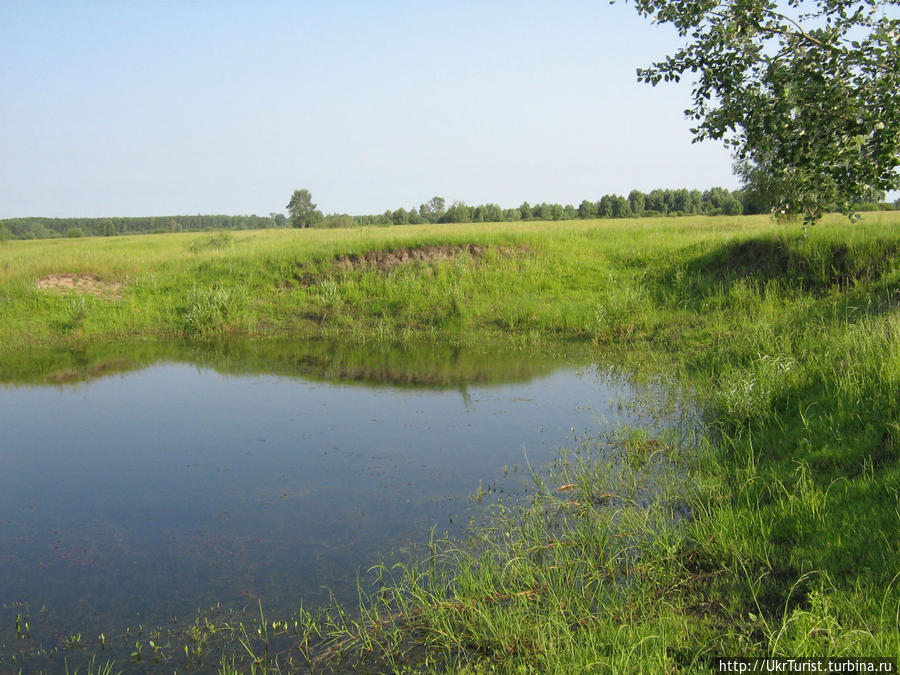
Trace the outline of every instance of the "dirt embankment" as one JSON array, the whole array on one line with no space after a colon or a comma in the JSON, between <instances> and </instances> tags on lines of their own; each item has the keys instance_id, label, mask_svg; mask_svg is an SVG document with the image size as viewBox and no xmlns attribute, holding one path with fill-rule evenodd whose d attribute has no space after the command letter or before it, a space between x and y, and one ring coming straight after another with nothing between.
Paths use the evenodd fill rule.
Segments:
<instances>
[{"instance_id":1,"label":"dirt embankment","mask_svg":"<svg viewBox=\"0 0 900 675\"><path fill-rule=\"evenodd\" d=\"M486 247L475 244L444 244L400 249L388 251L375 250L360 254L350 254L337 257L335 261L336 266L348 268L373 267L380 269L389 269L405 263L414 262L431 263L455 257L461 254L466 253L476 258L484 255Z\"/></svg>"},{"instance_id":2,"label":"dirt embankment","mask_svg":"<svg viewBox=\"0 0 900 675\"><path fill-rule=\"evenodd\" d=\"M467 255L475 259L481 258L489 251L488 247L477 244L442 244L387 250L374 250L358 254L346 254L335 257L332 262L333 268L346 270L363 268L387 271L406 264L417 263L430 264ZM317 272L306 263L298 263L293 277L294 281L304 286L316 285L321 280L321 271ZM490 249L502 256L512 256L530 252L525 246L500 246Z\"/></svg>"}]
</instances>

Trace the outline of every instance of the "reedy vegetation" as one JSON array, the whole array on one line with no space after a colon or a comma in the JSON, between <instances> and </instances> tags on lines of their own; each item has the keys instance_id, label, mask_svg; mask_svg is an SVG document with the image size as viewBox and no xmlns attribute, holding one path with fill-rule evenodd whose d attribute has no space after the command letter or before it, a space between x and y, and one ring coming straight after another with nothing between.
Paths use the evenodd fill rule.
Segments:
<instances>
[{"instance_id":1,"label":"reedy vegetation","mask_svg":"<svg viewBox=\"0 0 900 675\"><path fill-rule=\"evenodd\" d=\"M363 600L361 613L333 608L305 627L304 654L314 667L327 670L340 659L360 667L424 670L572 672L588 667L625 672L697 671L712 654L869 655L900 657L900 423L900 229L894 214L867 214L859 224L828 218L805 233L799 226L779 227L762 217L597 221L329 231L261 231L237 233L223 245L206 245L207 235L4 243L0 249L0 348L4 354L39 346L77 346L102 339L185 338L216 341L239 335L346 336L354 341L477 340L492 338L539 345L563 339L592 342L600 352L615 350L636 376L664 375L693 391L705 417L702 433L628 433L584 441L564 454L550 476L536 473L539 487L533 504L498 506L473 544L435 541L421 561L376 569L377 592ZM72 306L72 296L36 288L35 281L51 273L81 274L124 283L120 293ZM277 659L248 638L225 671L274 667ZM450 256L389 265L366 253L428 248L458 251ZM641 492L650 475L664 481L655 492Z\"/></svg>"}]
</instances>

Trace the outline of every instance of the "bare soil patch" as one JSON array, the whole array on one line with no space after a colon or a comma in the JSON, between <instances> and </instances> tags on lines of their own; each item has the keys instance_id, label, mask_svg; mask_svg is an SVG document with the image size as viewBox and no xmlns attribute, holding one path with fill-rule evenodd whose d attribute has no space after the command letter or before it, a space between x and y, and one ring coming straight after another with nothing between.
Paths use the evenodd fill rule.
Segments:
<instances>
[{"instance_id":1,"label":"bare soil patch","mask_svg":"<svg viewBox=\"0 0 900 675\"><path fill-rule=\"evenodd\" d=\"M347 270L365 268L387 271L402 265L416 263L434 263L466 255L476 259L484 256L489 248L484 246L477 244L442 244L399 249L386 251L375 250L360 254L348 254L335 257L332 264L334 268ZM292 279L304 286L316 285L320 280L320 275L303 263L298 263ZM511 256L530 251L525 247L509 246L500 246L491 249L503 256Z\"/></svg>"},{"instance_id":2,"label":"bare soil patch","mask_svg":"<svg viewBox=\"0 0 900 675\"><path fill-rule=\"evenodd\" d=\"M110 298L116 298L120 296L123 283L104 281L92 275L60 274L51 274L37 280L36 285L39 290L53 290L67 292L86 293L97 297Z\"/></svg>"},{"instance_id":3,"label":"bare soil patch","mask_svg":"<svg viewBox=\"0 0 900 675\"><path fill-rule=\"evenodd\" d=\"M350 268L365 267L375 267L381 269L389 269L405 263L414 262L422 262L429 263L447 259L466 253L474 257L482 257L487 249L483 246L475 244L462 244L452 245L448 244L399 249L391 251L372 251L362 254L352 254L340 256L335 261L337 266Z\"/></svg>"}]
</instances>

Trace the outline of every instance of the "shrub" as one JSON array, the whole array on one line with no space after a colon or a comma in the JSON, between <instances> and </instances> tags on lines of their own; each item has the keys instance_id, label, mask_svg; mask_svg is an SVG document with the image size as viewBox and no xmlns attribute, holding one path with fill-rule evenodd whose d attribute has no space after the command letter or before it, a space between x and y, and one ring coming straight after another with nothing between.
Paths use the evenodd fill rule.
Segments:
<instances>
[{"instance_id":1,"label":"shrub","mask_svg":"<svg viewBox=\"0 0 900 675\"><path fill-rule=\"evenodd\" d=\"M227 329L229 321L235 314L243 299L240 293L228 288L199 286L195 285L188 295L183 318L184 334L189 337L207 338L223 333Z\"/></svg>"},{"instance_id":2,"label":"shrub","mask_svg":"<svg viewBox=\"0 0 900 675\"><path fill-rule=\"evenodd\" d=\"M192 253L198 253L205 250L220 250L230 247L234 242L234 238L231 233L223 231L201 240L192 241L188 246L188 250Z\"/></svg>"}]
</instances>

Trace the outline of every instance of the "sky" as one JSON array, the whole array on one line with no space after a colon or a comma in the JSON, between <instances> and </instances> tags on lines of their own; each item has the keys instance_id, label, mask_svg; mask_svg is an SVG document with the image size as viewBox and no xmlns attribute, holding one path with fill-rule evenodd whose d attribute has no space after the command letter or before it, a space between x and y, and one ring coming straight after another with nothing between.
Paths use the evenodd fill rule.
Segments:
<instances>
[{"instance_id":1,"label":"sky","mask_svg":"<svg viewBox=\"0 0 900 675\"><path fill-rule=\"evenodd\" d=\"M728 151L717 142L694 143L683 112L690 102L690 82L653 87L636 81L635 70L674 51L680 40L670 27L653 25L622 0L490 1L277 1L0 0L0 218L32 216L75 217L283 213L294 189L307 188L322 212L360 214L415 207L436 195L473 204L495 202L506 208L541 201L576 204L611 192L626 195L631 189L737 187Z\"/></svg>"}]
</instances>

